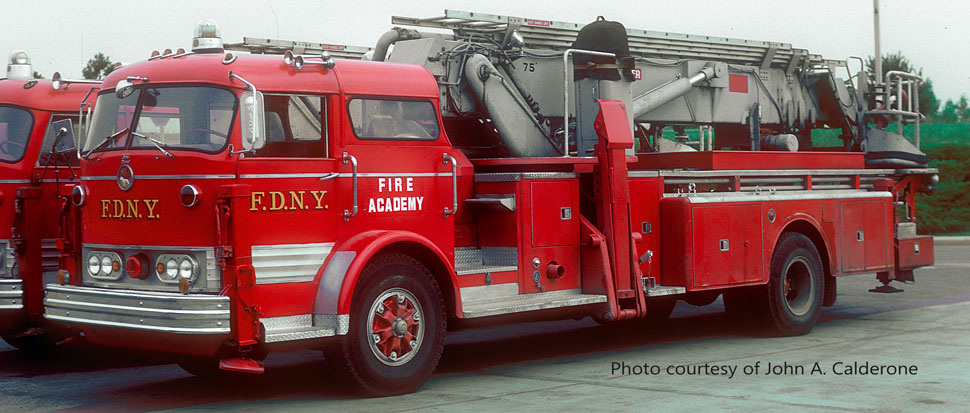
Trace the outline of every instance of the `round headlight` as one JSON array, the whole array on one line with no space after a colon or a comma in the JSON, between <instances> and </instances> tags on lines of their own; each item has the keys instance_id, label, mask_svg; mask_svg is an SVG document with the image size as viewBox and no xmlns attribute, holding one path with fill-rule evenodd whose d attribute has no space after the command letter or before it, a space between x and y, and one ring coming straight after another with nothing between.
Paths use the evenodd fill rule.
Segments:
<instances>
[{"instance_id":1,"label":"round headlight","mask_svg":"<svg viewBox=\"0 0 970 413\"><path fill-rule=\"evenodd\" d=\"M169 259L166 263L166 269L165 273L168 278L174 280L178 276L179 270L179 266L175 259Z\"/></svg>"},{"instance_id":2,"label":"round headlight","mask_svg":"<svg viewBox=\"0 0 970 413\"><path fill-rule=\"evenodd\" d=\"M179 269L179 276L186 279L191 279L193 274L194 266L190 259L186 259L180 262Z\"/></svg>"},{"instance_id":3,"label":"round headlight","mask_svg":"<svg viewBox=\"0 0 970 413\"><path fill-rule=\"evenodd\" d=\"M75 185L72 190L72 201L73 205L78 206L82 206L86 199L86 192L84 188L80 185Z\"/></svg>"},{"instance_id":4,"label":"round headlight","mask_svg":"<svg viewBox=\"0 0 970 413\"><path fill-rule=\"evenodd\" d=\"M112 263L111 258L107 256L103 256L100 261L100 267L102 274L107 275L111 273L112 269Z\"/></svg>"},{"instance_id":5,"label":"round headlight","mask_svg":"<svg viewBox=\"0 0 970 413\"><path fill-rule=\"evenodd\" d=\"M100 271L101 267L99 258L94 255L90 255L88 262L88 268L89 274L94 275L98 275Z\"/></svg>"}]
</instances>

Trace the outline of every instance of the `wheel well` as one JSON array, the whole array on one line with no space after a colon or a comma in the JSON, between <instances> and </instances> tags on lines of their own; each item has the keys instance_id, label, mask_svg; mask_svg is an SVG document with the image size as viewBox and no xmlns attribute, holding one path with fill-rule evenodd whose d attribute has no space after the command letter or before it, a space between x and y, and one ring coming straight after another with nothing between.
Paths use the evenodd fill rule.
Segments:
<instances>
[{"instance_id":1,"label":"wheel well","mask_svg":"<svg viewBox=\"0 0 970 413\"><path fill-rule=\"evenodd\" d=\"M435 253L423 245L413 242L398 242L386 246L379 252L398 252L412 257L416 259L420 262L430 271L438 285L444 299L448 315L453 317L456 306L456 299L452 282L447 267Z\"/></svg>"},{"instance_id":2,"label":"wheel well","mask_svg":"<svg viewBox=\"0 0 970 413\"><path fill-rule=\"evenodd\" d=\"M799 233L808 237L816 247L820 255L823 267L823 273L825 277L832 277L833 273L830 267L830 258L826 243L818 229L813 225L807 221L803 220L797 220L788 224L781 233L783 234L789 232ZM824 297L826 302L833 302L835 297ZM826 294L834 294L835 290L825 289Z\"/></svg>"},{"instance_id":3,"label":"wheel well","mask_svg":"<svg viewBox=\"0 0 970 413\"><path fill-rule=\"evenodd\" d=\"M793 232L800 233L808 237L816 247L822 259L823 268L825 276L831 276L832 272L830 266L828 249L824 240L817 228L807 221L801 220L797 220L790 223L783 229L782 233Z\"/></svg>"}]
</instances>

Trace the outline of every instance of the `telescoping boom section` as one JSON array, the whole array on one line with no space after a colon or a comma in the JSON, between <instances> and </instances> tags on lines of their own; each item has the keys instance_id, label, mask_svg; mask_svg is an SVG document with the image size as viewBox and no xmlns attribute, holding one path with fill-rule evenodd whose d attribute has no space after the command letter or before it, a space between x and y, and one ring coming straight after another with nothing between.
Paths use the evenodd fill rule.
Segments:
<instances>
[{"instance_id":1,"label":"telescoping boom section","mask_svg":"<svg viewBox=\"0 0 970 413\"><path fill-rule=\"evenodd\" d=\"M911 281L914 269L933 264L933 239L915 235L915 194L932 191L936 171L918 166L876 167L868 153L848 147L825 151L759 149L761 131L777 137L795 129L776 117L757 126L759 112L747 107L748 124L728 124L703 118L722 109L692 105L697 125L715 129L710 144L676 143L651 130L691 125L652 114L684 103L683 97L655 99L645 114L635 113L637 80L617 52L576 48L555 65L522 48L515 29L500 39L422 34L400 29L381 36L371 61L335 59L328 54L238 55L223 51L211 37L199 42L206 49L123 66L106 77L81 154L82 179L73 192L83 229L74 255L65 254L62 265L76 283L47 286L46 319L82 332L90 342L169 352L183 356L180 366L197 375L221 369L259 374L267 352L291 347L321 348L350 388L368 396L412 392L430 377L441 354L446 327L465 328L523 321L591 317L604 324L632 318L666 319L677 301L706 306L722 295L727 309L780 335L808 334L824 306L835 303L838 276L874 272L887 290L891 281ZM741 62L704 55L705 62L675 63L691 72L663 93L689 95L734 74ZM525 77L511 74L524 68L558 80L558 109L548 111ZM742 99L721 102L733 109ZM692 150L666 151L678 144ZM584 43L582 30L571 40Z\"/></svg>"}]
</instances>

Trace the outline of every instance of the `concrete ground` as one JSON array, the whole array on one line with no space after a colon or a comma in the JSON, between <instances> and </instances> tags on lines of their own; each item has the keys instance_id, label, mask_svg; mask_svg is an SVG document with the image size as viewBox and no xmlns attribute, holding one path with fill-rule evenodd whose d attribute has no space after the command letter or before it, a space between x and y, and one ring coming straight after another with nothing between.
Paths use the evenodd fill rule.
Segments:
<instances>
[{"instance_id":1,"label":"concrete ground","mask_svg":"<svg viewBox=\"0 0 970 413\"><path fill-rule=\"evenodd\" d=\"M705 308L679 303L671 323L659 328L601 327L589 320L524 324L450 333L437 373L419 392L397 397L359 400L341 392L322 366L321 354L305 350L271 355L264 375L233 381L195 379L160 356L116 349L95 349L79 344L67 344L48 357L30 357L0 343L0 410L162 410L171 409L312 411L343 409L357 411L515 411L640 410L644 409L793 410L955 411L970 405L970 245L939 246L936 251L937 266L917 271L917 284L901 286L907 291L899 294L873 294L866 290L877 285L872 275L839 278L839 298L835 306L824 309L819 324L807 336L771 339L731 322L723 313L720 300ZM844 365L896 366L880 375L845 374ZM769 365L783 368L777 374L765 375Z\"/></svg>"}]
</instances>

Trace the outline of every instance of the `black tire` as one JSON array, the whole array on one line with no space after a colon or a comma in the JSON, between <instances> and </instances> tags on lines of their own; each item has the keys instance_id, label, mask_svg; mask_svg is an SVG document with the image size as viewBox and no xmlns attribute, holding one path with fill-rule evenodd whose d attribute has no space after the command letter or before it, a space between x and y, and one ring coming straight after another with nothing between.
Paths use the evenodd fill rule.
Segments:
<instances>
[{"instance_id":1,"label":"black tire","mask_svg":"<svg viewBox=\"0 0 970 413\"><path fill-rule=\"evenodd\" d=\"M412 257L398 253L383 253L373 258L363 269L352 299L349 332L325 350L326 359L338 373L346 377L352 391L368 397L378 397L414 392L430 378L441 357L446 326L445 310L441 292L434 278L425 266ZM383 331L374 334L375 326Z\"/></svg>"},{"instance_id":2,"label":"black tire","mask_svg":"<svg viewBox=\"0 0 970 413\"><path fill-rule=\"evenodd\" d=\"M677 298L662 297L647 300L647 311L645 319L649 324L659 324L667 321L675 308L677 302Z\"/></svg>"},{"instance_id":3,"label":"black tire","mask_svg":"<svg viewBox=\"0 0 970 413\"><path fill-rule=\"evenodd\" d=\"M781 336L791 336L804 335L812 329L820 314L824 288L823 266L818 251L809 238L799 233L784 233L779 241L771 258L770 267L770 278L763 297L768 326Z\"/></svg>"},{"instance_id":4,"label":"black tire","mask_svg":"<svg viewBox=\"0 0 970 413\"><path fill-rule=\"evenodd\" d=\"M212 357L186 357L178 361L177 365L185 371L195 376L202 378L231 377L234 373L223 370L219 368L219 359Z\"/></svg>"},{"instance_id":5,"label":"black tire","mask_svg":"<svg viewBox=\"0 0 970 413\"><path fill-rule=\"evenodd\" d=\"M45 333L25 336L5 335L0 336L6 343L24 352L31 353L44 353L54 350L59 339L49 333Z\"/></svg>"}]
</instances>

